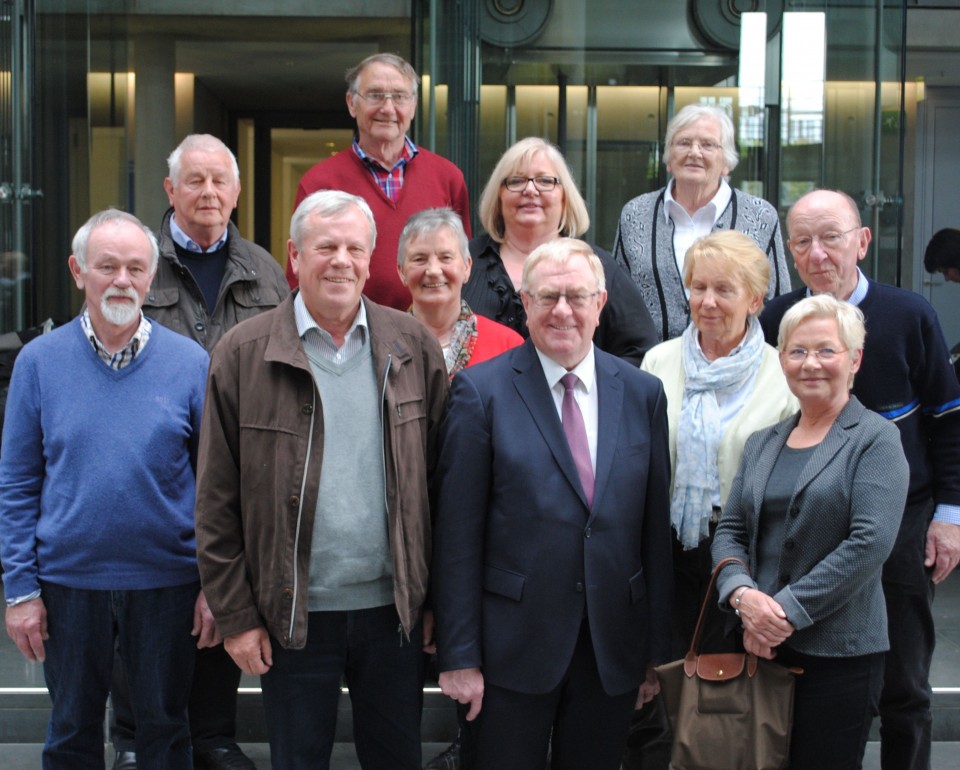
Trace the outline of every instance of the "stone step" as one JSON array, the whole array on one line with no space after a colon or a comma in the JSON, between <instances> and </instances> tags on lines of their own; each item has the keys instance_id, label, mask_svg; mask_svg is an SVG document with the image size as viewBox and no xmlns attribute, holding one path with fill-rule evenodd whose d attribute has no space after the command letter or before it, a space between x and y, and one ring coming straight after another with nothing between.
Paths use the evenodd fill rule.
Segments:
<instances>
[{"instance_id":1,"label":"stone step","mask_svg":"<svg viewBox=\"0 0 960 770\"><path fill-rule=\"evenodd\" d=\"M32 744L43 743L49 712L49 700L45 688L0 688L0 743ZM421 734L425 742L449 742L456 735L456 719L452 701L441 694L436 687L426 687L424 691L424 708ZM933 740L943 742L960 742L960 688L945 688L933 688ZM243 687L240 691L238 710L238 738L241 742L265 743L267 739L262 710L260 690L255 687ZM348 696L345 691L341 696L336 741L348 742L352 741L352 716ZM871 739L878 740L877 724L874 723ZM0 767L6 767L1 761Z\"/></svg>"}]
</instances>

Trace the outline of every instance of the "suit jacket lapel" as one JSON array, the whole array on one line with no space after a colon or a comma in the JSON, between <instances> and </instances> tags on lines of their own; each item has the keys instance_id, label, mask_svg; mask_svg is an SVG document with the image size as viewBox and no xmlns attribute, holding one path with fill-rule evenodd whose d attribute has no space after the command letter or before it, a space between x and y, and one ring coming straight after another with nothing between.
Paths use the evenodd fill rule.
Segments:
<instances>
[{"instance_id":1,"label":"suit jacket lapel","mask_svg":"<svg viewBox=\"0 0 960 770\"><path fill-rule=\"evenodd\" d=\"M623 413L624 384L618 375L616 368L610 365L596 350L596 383L598 399L598 431L594 497L594 504L590 516L591 521L598 510L614 459Z\"/></svg>"},{"instance_id":2,"label":"suit jacket lapel","mask_svg":"<svg viewBox=\"0 0 960 770\"><path fill-rule=\"evenodd\" d=\"M514 367L516 372L514 384L522 401L530 413L543 439L558 465L586 507L586 500L579 480L579 476L562 427L561 421L533 344L528 340L519 353Z\"/></svg>"}]
</instances>

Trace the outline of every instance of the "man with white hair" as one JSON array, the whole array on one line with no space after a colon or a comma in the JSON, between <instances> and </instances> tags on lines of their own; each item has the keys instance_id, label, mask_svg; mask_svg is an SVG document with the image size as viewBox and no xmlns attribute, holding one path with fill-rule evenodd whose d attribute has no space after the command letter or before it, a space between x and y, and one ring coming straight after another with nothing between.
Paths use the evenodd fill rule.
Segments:
<instances>
[{"instance_id":1,"label":"man with white hair","mask_svg":"<svg viewBox=\"0 0 960 770\"><path fill-rule=\"evenodd\" d=\"M69 266L77 287L85 293L85 309L74 321L25 345L15 364L7 404L3 443L17 450L4 452L0 464L0 520L7 632L29 661L42 661L52 706L42 765L50 770L102 766L103 760L103 722L116 644L124 660L138 719L136 748L142 767L193 770L187 712L195 644L216 644L216 630L208 614L193 624L200 603L193 520L196 454L208 358L200 346L143 317L141 306L157 266L158 248L152 233L130 214L110 209L93 216L75 235Z\"/></svg>"},{"instance_id":2,"label":"man with white hair","mask_svg":"<svg viewBox=\"0 0 960 770\"><path fill-rule=\"evenodd\" d=\"M804 194L788 212L789 248L804 286L769 302L760 318L768 342L775 343L782 317L792 305L811 294L828 294L857 306L864 314L867 335L861 367L851 391L867 407L896 424L910 468L909 489L897 540L881 574L889 621L890 650L886 653L883 689L879 704L882 769L887 770L923 770L931 764L932 715L929 676L936 635L932 606L934 585L947 579L960 561L960 391L936 312L919 294L867 278L857 266L867 255L872 236L851 196L841 191L820 189Z\"/></svg>"},{"instance_id":3,"label":"man with white hair","mask_svg":"<svg viewBox=\"0 0 960 770\"><path fill-rule=\"evenodd\" d=\"M229 218L236 207L241 188L237 162L232 152L215 136L200 134L187 136L168 158L169 175L163 182L171 207L164 216L159 229L160 265L144 304L146 314L165 326L196 340L209 352L222 335L237 323L278 305L290 293L282 269L269 252L243 237Z\"/></svg>"},{"instance_id":4,"label":"man with white hair","mask_svg":"<svg viewBox=\"0 0 960 770\"><path fill-rule=\"evenodd\" d=\"M363 769L421 770L420 715L422 700L423 646L432 640L432 619L424 611L429 575L432 527L427 480L436 459L436 437L446 400L448 376L442 350L432 332L409 314L379 305L362 296L376 239L373 214L362 198L334 189L308 195L292 216L288 252L301 289L279 307L231 330L213 352L200 445L196 516L201 580L226 649L243 672L260 677L273 768L328 768L333 745L342 677L350 688L355 745Z\"/></svg>"}]
</instances>

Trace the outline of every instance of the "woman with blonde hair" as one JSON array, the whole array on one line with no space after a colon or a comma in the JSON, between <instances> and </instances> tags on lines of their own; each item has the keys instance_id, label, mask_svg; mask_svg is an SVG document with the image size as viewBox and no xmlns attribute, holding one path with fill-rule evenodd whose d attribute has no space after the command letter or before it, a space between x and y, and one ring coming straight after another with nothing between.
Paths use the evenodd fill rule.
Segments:
<instances>
[{"instance_id":1,"label":"woman with blonde hair","mask_svg":"<svg viewBox=\"0 0 960 770\"><path fill-rule=\"evenodd\" d=\"M463 298L477 313L493 319L527 337L526 318L519 291L524 260L537 247L559 237L580 237L590 226L586 205L559 149L543 139L530 137L513 144L501 157L481 195L479 206L480 221L486 232L469 243L474 268L470 282L463 287ZM622 268L616 266L608 253L594 247L603 264L608 284L608 301L602 312L594 341L604 351L638 364L647 350L656 342L656 333L639 291Z\"/></svg>"},{"instance_id":2,"label":"woman with blonde hair","mask_svg":"<svg viewBox=\"0 0 960 770\"><path fill-rule=\"evenodd\" d=\"M640 367L663 380L667 401L672 470L670 515L674 532L674 567L675 579L674 624L678 656L687 650L711 574L710 547L747 439L754 432L784 419L795 412L798 404L788 388L774 348L766 344L757 317L761 311L770 271L768 259L750 238L736 231L719 231L697 242L687 251L684 282L690 293L691 323L681 336L652 348ZM721 638L722 618L708 620L705 651L717 651L730 645Z\"/></svg>"}]
</instances>

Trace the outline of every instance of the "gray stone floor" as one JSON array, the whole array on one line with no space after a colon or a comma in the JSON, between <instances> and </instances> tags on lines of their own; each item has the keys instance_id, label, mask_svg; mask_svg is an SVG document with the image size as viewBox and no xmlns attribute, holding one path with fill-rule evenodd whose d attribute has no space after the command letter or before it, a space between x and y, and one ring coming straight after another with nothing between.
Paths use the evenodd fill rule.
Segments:
<instances>
[{"instance_id":1,"label":"gray stone floor","mask_svg":"<svg viewBox=\"0 0 960 770\"><path fill-rule=\"evenodd\" d=\"M35 770L39 767L40 749L39 744L0 744L0 766L5 770ZM960 764L960 742L938 742L934 744L932 766L933 770L955 770ZM338 743L335 747L330 770L361 770L351 743ZM255 763L259 770L271 770L268 747L264 744L243 744L244 750ZM862 770L880 770L879 743L872 742L868 744ZM424 744L422 751L426 760L444 748L445 744ZM112 760L112 754L106 754L107 768Z\"/></svg>"}]
</instances>

